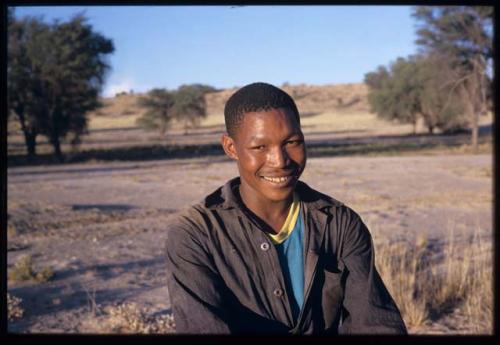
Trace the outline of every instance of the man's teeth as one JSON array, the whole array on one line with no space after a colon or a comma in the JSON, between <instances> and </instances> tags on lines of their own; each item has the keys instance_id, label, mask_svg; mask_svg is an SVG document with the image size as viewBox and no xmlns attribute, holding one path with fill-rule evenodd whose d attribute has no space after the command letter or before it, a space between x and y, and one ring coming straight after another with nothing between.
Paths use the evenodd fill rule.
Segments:
<instances>
[{"instance_id":1,"label":"man's teeth","mask_svg":"<svg viewBox=\"0 0 500 345\"><path fill-rule=\"evenodd\" d=\"M271 182L276 183L282 183L287 181L290 177L269 177L263 176L264 179Z\"/></svg>"}]
</instances>

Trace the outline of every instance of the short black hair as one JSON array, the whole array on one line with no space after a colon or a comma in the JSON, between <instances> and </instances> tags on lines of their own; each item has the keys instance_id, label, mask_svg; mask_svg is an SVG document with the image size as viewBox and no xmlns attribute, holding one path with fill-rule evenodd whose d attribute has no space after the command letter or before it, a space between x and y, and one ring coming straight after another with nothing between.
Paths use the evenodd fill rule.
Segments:
<instances>
[{"instance_id":1,"label":"short black hair","mask_svg":"<svg viewBox=\"0 0 500 345\"><path fill-rule=\"evenodd\" d=\"M272 109L285 108L289 108L294 114L300 126L300 116L296 105L291 96L284 91L270 84L261 82L256 82L245 86L236 91L228 100L225 105L224 112L226 129L230 137L233 137L236 130L242 121L245 113L250 112L254 112Z\"/></svg>"}]
</instances>

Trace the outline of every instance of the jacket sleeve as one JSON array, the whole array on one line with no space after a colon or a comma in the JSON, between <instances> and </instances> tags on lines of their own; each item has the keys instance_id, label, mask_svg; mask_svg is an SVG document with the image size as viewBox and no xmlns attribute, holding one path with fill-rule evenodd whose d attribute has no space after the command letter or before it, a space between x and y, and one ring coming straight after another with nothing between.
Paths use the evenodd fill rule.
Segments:
<instances>
[{"instance_id":1,"label":"jacket sleeve","mask_svg":"<svg viewBox=\"0 0 500 345\"><path fill-rule=\"evenodd\" d=\"M169 227L167 236L166 249L167 285L177 333L200 334L204 333L219 334L230 333L229 320L226 297L226 287L214 266L213 261L203 244L203 232L196 228L194 224L177 223Z\"/></svg>"},{"instance_id":2,"label":"jacket sleeve","mask_svg":"<svg viewBox=\"0 0 500 345\"><path fill-rule=\"evenodd\" d=\"M339 330L339 334L407 334L406 328L396 304L390 295L376 269L373 241L367 228L358 215L351 210L346 226L342 248L341 260L344 264L347 271L345 283L345 289L343 307L343 319Z\"/></svg>"}]
</instances>

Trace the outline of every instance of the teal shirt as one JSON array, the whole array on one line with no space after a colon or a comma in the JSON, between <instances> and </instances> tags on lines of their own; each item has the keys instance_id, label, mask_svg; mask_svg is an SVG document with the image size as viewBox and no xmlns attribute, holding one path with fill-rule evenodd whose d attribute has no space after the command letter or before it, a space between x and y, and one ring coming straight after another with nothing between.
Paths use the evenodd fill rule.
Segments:
<instances>
[{"instance_id":1,"label":"teal shirt","mask_svg":"<svg viewBox=\"0 0 500 345\"><path fill-rule=\"evenodd\" d=\"M287 291L292 291L294 297L291 301L292 312L295 320L297 320L304 301L304 271L303 248L303 242L304 232L301 214L302 214L302 210L300 210L296 223L292 232L289 237L279 244L275 244L287 287Z\"/></svg>"}]
</instances>

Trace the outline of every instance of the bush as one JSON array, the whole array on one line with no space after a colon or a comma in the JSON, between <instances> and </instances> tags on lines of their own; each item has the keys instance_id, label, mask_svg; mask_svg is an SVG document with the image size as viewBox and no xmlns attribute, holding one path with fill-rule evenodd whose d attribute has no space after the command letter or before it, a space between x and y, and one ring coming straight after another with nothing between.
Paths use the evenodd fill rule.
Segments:
<instances>
[{"instance_id":1,"label":"bush","mask_svg":"<svg viewBox=\"0 0 500 345\"><path fill-rule=\"evenodd\" d=\"M8 293L7 294L7 305L8 317L8 321L14 321L23 317L24 313L24 311L21 306L22 301L20 298L13 296Z\"/></svg>"},{"instance_id":2,"label":"bush","mask_svg":"<svg viewBox=\"0 0 500 345\"><path fill-rule=\"evenodd\" d=\"M15 226L13 224L9 223L7 225L7 237L10 238L11 238L17 235L17 230Z\"/></svg>"},{"instance_id":3,"label":"bush","mask_svg":"<svg viewBox=\"0 0 500 345\"><path fill-rule=\"evenodd\" d=\"M139 334L152 334L171 333L175 331L175 324L172 315L163 315L156 317L148 315L148 311L145 309L139 309L135 303L125 303L115 306L110 306L103 309L107 316L104 322L101 323L101 331L114 333Z\"/></svg>"},{"instance_id":4,"label":"bush","mask_svg":"<svg viewBox=\"0 0 500 345\"><path fill-rule=\"evenodd\" d=\"M15 282L32 280L41 283L45 282L49 280L53 277L54 273L52 267L44 267L39 271L35 271L33 267L32 258L30 255L26 255L20 257L13 267L9 272L8 279Z\"/></svg>"}]
</instances>

